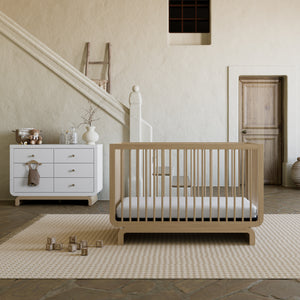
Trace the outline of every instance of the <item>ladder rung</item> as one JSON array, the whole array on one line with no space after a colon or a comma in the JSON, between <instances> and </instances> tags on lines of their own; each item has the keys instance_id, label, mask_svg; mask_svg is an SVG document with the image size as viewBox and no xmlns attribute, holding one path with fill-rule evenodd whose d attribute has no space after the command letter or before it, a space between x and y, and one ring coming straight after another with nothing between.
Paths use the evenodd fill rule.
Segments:
<instances>
[{"instance_id":1,"label":"ladder rung","mask_svg":"<svg viewBox=\"0 0 300 300\"><path fill-rule=\"evenodd\" d=\"M180 188L184 188L185 180L184 182L185 178L184 176L179 176L179 186ZM172 187L177 187L177 176L173 176L172 179ZM187 175L187 186L188 188L192 186L191 185L189 177Z\"/></svg>"},{"instance_id":2,"label":"ladder rung","mask_svg":"<svg viewBox=\"0 0 300 300\"><path fill-rule=\"evenodd\" d=\"M102 65L106 64L110 64L108 62L100 61L89 61L88 64L104 64Z\"/></svg>"}]
</instances>

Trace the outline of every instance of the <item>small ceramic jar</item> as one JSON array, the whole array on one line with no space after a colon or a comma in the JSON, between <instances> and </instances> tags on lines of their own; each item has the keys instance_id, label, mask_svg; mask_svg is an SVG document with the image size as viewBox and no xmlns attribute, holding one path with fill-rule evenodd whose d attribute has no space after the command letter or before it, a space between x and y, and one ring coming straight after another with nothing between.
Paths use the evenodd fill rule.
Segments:
<instances>
[{"instance_id":1,"label":"small ceramic jar","mask_svg":"<svg viewBox=\"0 0 300 300\"><path fill-rule=\"evenodd\" d=\"M291 177L294 182L296 186L296 187L300 188L300 157L298 157L296 162L293 165L291 171Z\"/></svg>"}]
</instances>

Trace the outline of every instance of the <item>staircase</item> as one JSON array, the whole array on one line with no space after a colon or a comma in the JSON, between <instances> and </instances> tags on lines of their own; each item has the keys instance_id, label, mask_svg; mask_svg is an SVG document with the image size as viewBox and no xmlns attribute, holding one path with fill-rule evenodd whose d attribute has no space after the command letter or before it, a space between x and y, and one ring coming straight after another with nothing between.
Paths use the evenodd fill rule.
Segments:
<instances>
[{"instance_id":1,"label":"staircase","mask_svg":"<svg viewBox=\"0 0 300 300\"><path fill-rule=\"evenodd\" d=\"M125 105L95 84L95 83L57 54L15 22L3 13L0 10L0 33L10 40L16 45L59 77L109 115L118 122L127 127L129 127L130 132L139 132L139 136L133 135L134 141L151 141L152 135L152 129L150 125L141 118L141 96L138 87L134 87L131 97L139 100L133 106L132 113L130 108ZM130 117L133 114L132 120L134 120L131 124L129 121ZM137 113L134 109L139 105L139 110ZM137 125L138 129L132 128Z\"/></svg>"}]
</instances>

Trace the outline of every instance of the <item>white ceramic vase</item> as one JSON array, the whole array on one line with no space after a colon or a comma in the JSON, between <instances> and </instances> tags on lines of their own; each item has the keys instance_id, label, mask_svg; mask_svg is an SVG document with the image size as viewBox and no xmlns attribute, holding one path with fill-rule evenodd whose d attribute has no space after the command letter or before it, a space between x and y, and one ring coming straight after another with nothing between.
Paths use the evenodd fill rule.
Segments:
<instances>
[{"instance_id":1,"label":"white ceramic vase","mask_svg":"<svg viewBox=\"0 0 300 300\"><path fill-rule=\"evenodd\" d=\"M293 165L291 171L291 177L294 182L299 189L300 187L300 157L298 157L296 162Z\"/></svg>"},{"instance_id":2,"label":"white ceramic vase","mask_svg":"<svg viewBox=\"0 0 300 300\"><path fill-rule=\"evenodd\" d=\"M95 130L95 126L86 126L87 131L83 134L82 139L89 145L96 145L94 144L98 141L99 137L98 133Z\"/></svg>"}]
</instances>

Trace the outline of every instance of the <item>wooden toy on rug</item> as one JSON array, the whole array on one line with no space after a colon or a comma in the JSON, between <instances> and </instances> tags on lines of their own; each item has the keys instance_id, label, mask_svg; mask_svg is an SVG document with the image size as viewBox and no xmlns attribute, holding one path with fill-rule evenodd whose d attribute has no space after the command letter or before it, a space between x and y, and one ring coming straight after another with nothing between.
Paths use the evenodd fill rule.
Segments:
<instances>
[{"instance_id":1,"label":"wooden toy on rug","mask_svg":"<svg viewBox=\"0 0 300 300\"><path fill-rule=\"evenodd\" d=\"M56 240L54 237L48 237L47 240L47 244L55 244Z\"/></svg>"},{"instance_id":2,"label":"wooden toy on rug","mask_svg":"<svg viewBox=\"0 0 300 300\"><path fill-rule=\"evenodd\" d=\"M80 246L82 245L80 241L78 244L77 242L77 250L81 250L82 247Z\"/></svg>"},{"instance_id":3,"label":"wooden toy on rug","mask_svg":"<svg viewBox=\"0 0 300 300\"><path fill-rule=\"evenodd\" d=\"M58 243L56 242L56 238L52 237L48 237L47 239L46 250L50 251L53 250L62 250L64 248L64 244L62 243Z\"/></svg>"},{"instance_id":4,"label":"wooden toy on rug","mask_svg":"<svg viewBox=\"0 0 300 300\"><path fill-rule=\"evenodd\" d=\"M87 240L81 240L81 248L84 249L82 248L87 248L88 247L88 243Z\"/></svg>"},{"instance_id":5,"label":"wooden toy on rug","mask_svg":"<svg viewBox=\"0 0 300 300\"><path fill-rule=\"evenodd\" d=\"M48 237L47 239L46 250L48 251L52 251L54 249L54 245L56 241L57 240L53 237Z\"/></svg>"},{"instance_id":6,"label":"wooden toy on rug","mask_svg":"<svg viewBox=\"0 0 300 300\"><path fill-rule=\"evenodd\" d=\"M53 249L53 244L46 244L46 250L48 251L52 251Z\"/></svg>"},{"instance_id":7,"label":"wooden toy on rug","mask_svg":"<svg viewBox=\"0 0 300 300\"><path fill-rule=\"evenodd\" d=\"M54 245L53 243L54 249L55 250L62 250L64 248L64 244L62 243L55 243Z\"/></svg>"},{"instance_id":8,"label":"wooden toy on rug","mask_svg":"<svg viewBox=\"0 0 300 300\"><path fill-rule=\"evenodd\" d=\"M69 244L68 249L69 252L76 252L77 248L77 244Z\"/></svg>"},{"instance_id":9,"label":"wooden toy on rug","mask_svg":"<svg viewBox=\"0 0 300 300\"><path fill-rule=\"evenodd\" d=\"M68 248L67 248L69 252L76 252L77 250L81 250L81 255L83 256L87 256L88 254L88 241L86 240L82 240L79 242L77 242L77 237L78 236L74 235L69 237L69 243ZM65 247L63 243L58 243L54 237L48 237L47 239L46 250L50 251L53 250L61 250ZM91 247L102 248L104 244L102 240L96 240L96 245L91 245Z\"/></svg>"},{"instance_id":10,"label":"wooden toy on rug","mask_svg":"<svg viewBox=\"0 0 300 300\"><path fill-rule=\"evenodd\" d=\"M103 240L97 240L96 243L96 248L102 248L103 246Z\"/></svg>"},{"instance_id":11,"label":"wooden toy on rug","mask_svg":"<svg viewBox=\"0 0 300 300\"><path fill-rule=\"evenodd\" d=\"M69 243L72 244L76 244L77 242L77 237L75 234L74 236L70 236L69 239Z\"/></svg>"},{"instance_id":12,"label":"wooden toy on rug","mask_svg":"<svg viewBox=\"0 0 300 300\"><path fill-rule=\"evenodd\" d=\"M88 254L88 248L82 248L81 251L81 256L87 256Z\"/></svg>"}]
</instances>

